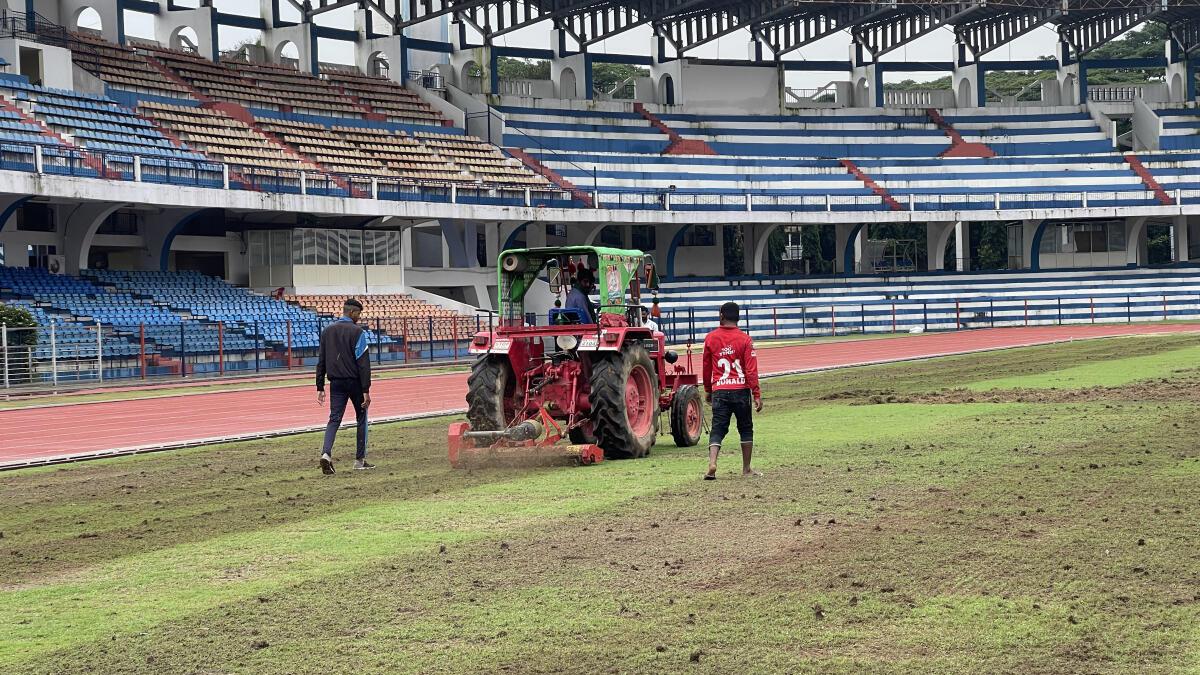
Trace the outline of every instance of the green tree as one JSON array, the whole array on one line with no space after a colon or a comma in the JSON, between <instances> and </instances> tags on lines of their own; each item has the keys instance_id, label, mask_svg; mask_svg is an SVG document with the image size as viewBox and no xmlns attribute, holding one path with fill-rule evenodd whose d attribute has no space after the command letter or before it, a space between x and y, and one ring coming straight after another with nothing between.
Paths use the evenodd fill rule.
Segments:
<instances>
[{"instance_id":1,"label":"green tree","mask_svg":"<svg viewBox=\"0 0 1200 675\"><path fill-rule=\"evenodd\" d=\"M649 70L639 66L623 64L605 63L594 63L592 67L592 78L594 88L600 91L607 92L620 83L631 77L644 77L649 76ZM616 92L615 98L625 98L626 91Z\"/></svg>"},{"instance_id":2,"label":"green tree","mask_svg":"<svg viewBox=\"0 0 1200 675\"><path fill-rule=\"evenodd\" d=\"M546 60L523 59L508 57L498 57L497 62L498 78L508 80L517 80L521 79L534 80L549 80L551 76L550 62Z\"/></svg>"},{"instance_id":3,"label":"green tree","mask_svg":"<svg viewBox=\"0 0 1200 675\"><path fill-rule=\"evenodd\" d=\"M32 350L38 343L37 324L32 314L24 308L0 303L0 321L7 333L8 352L2 362L11 365L7 378L10 382L24 383L32 380L32 369L23 364L31 361Z\"/></svg>"},{"instance_id":4,"label":"green tree","mask_svg":"<svg viewBox=\"0 0 1200 675\"><path fill-rule=\"evenodd\" d=\"M1118 39L1101 46L1087 55L1084 60L1140 58L1163 56L1167 31L1164 24L1150 22ZM1020 100L1036 100L1040 98L1040 88L1027 86L1043 79L1051 79L1056 76L1053 70L1037 71L1000 71L988 72L985 77L987 89L1004 96L1020 95ZM1161 69L1093 69L1088 71L1088 82L1095 85L1114 84L1142 84L1162 80L1163 76ZM901 82L885 83L884 88L890 90L951 89L951 76L945 76L936 79L919 81L908 79ZM1053 60L1052 56L1041 56L1038 60Z\"/></svg>"}]
</instances>

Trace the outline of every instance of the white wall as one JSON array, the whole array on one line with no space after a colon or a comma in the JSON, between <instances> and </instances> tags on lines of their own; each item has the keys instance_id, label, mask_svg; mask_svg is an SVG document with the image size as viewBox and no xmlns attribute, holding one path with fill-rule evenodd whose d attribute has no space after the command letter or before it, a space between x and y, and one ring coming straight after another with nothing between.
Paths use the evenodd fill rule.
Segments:
<instances>
[{"instance_id":1,"label":"white wall","mask_svg":"<svg viewBox=\"0 0 1200 675\"><path fill-rule=\"evenodd\" d=\"M778 114L780 107L780 84L779 71L773 67L727 66L702 65L685 63L680 77L675 81L676 103L702 107L716 111L724 110L768 114Z\"/></svg>"},{"instance_id":2,"label":"white wall","mask_svg":"<svg viewBox=\"0 0 1200 675\"><path fill-rule=\"evenodd\" d=\"M296 294L355 294L378 293L400 293L404 291L404 272L402 266L374 266L293 265L292 270L292 285Z\"/></svg>"},{"instance_id":3,"label":"white wall","mask_svg":"<svg viewBox=\"0 0 1200 675\"><path fill-rule=\"evenodd\" d=\"M41 52L42 66L42 76L44 86L64 89L72 89L75 80L70 50L21 39L8 38L0 40L0 56L11 64L9 71L13 73L21 73L19 56L21 48L35 49Z\"/></svg>"}]
</instances>

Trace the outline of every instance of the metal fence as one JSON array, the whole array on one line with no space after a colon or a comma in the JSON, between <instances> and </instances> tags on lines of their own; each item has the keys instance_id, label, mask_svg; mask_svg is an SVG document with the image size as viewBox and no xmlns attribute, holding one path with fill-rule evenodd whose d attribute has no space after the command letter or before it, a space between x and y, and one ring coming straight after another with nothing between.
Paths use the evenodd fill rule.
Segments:
<instances>
[{"instance_id":1,"label":"metal fence","mask_svg":"<svg viewBox=\"0 0 1200 675\"><path fill-rule=\"evenodd\" d=\"M272 321L218 322L192 319L166 323L113 325L109 324L57 323L36 328L12 328L0 324L0 387L6 389L54 387L75 382L100 383L117 380L143 380L149 378L207 376L310 368L316 365L320 332L335 319L326 318L312 321ZM398 317L366 319L360 323L367 331L372 362L381 365L452 363L467 357L467 344L475 332L488 329L486 317Z\"/></svg>"},{"instance_id":2,"label":"metal fence","mask_svg":"<svg viewBox=\"0 0 1200 675\"><path fill-rule=\"evenodd\" d=\"M67 383L233 374L310 368L316 365L319 334L333 319L307 321L259 322L219 322L187 320L165 324L103 325L58 324L32 329L0 326L0 385L6 390L55 386ZM907 299L793 304L742 304L741 326L757 340L804 338L841 335L963 330L973 328L1200 320L1200 292L1162 292L1158 293L1051 296L999 296L918 300ZM372 363L382 365L453 363L471 358L467 350L471 337L495 322L494 316L483 313L475 317L418 317L376 318L360 322L368 332ZM699 344L717 324L716 305L709 308L686 307L664 310L656 320L670 345ZM543 317L531 316L525 320L532 325L544 324Z\"/></svg>"},{"instance_id":3,"label":"metal fence","mask_svg":"<svg viewBox=\"0 0 1200 675\"><path fill-rule=\"evenodd\" d=\"M977 328L1148 322L1172 320L1200 320L1200 292L1168 292L1162 293L1110 294L1052 297L1040 295L1026 297L992 296L922 300L903 299L862 302L836 302L789 304L741 304L741 325L755 340L790 339L841 335L963 330ZM718 325L716 305L709 308L687 307L662 311L658 324L671 344L699 344L707 333Z\"/></svg>"}]
</instances>

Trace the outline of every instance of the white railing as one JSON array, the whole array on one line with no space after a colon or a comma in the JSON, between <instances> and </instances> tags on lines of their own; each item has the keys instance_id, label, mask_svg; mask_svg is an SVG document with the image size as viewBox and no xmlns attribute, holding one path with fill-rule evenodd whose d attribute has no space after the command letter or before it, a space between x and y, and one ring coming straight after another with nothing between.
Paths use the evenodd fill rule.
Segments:
<instances>
[{"instance_id":1,"label":"white railing","mask_svg":"<svg viewBox=\"0 0 1200 675\"><path fill-rule=\"evenodd\" d=\"M1146 87L1141 85L1089 85L1088 90L1088 97L1089 101L1101 103L1130 102L1144 97Z\"/></svg>"},{"instance_id":2,"label":"white railing","mask_svg":"<svg viewBox=\"0 0 1200 675\"><path fill-rule=\"evenodd\" d=\"M795 88L789 87L785 88L785 105L796 104L800 106L842 104L837 98L837 87L835 82L829 82L821 87L813 88Z\"/></svg>"},{"instance_id":3,"label":"white railing","mask_svg":"<svg viewBox=\"0 0 1200 675\"><path fill-rule=\"evenodd\" d=\"M930 89L904 90L891 90L885 89L884 94L884 106L946 108L955 106L954 95L950 90Z\"/></svg>"}]
</instances>

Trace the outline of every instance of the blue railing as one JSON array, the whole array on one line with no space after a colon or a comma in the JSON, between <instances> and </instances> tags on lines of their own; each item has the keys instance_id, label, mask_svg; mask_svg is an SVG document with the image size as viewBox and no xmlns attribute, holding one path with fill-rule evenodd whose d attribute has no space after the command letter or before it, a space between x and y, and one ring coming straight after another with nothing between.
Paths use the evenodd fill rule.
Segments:
<instances>
[{"instance_id":1,"label":"blue railing","mask_svg":"<svg viewBox=\"0 0 1200 675\"><path fill-rule=\"evenodd\" d=\"M473 183L424 182L379 176L266 168L201 160L89 150L50 144L7 143L0 143L0 170L4 170L205 188L400 201L507 206L535 206L559 208L596 208L675 211L799 211L824 212L883 211L890 207L877 195L798 195L793 193L764 191L720 193L681 190L605 189L576 193L556 188L531 188ZM1145 190L1121 191L1014 192L899 196L895 200L904 210L925 211L1075 208L1160 205L1154 192ZM1167 191L1176 204L1200 204L1200 190ZM588 195L594 206L580 196Z\"/></svg>"},{"instance_id":2,"label":"blue railing","mask_svg":"<svg viewBox=\"0 0 1200 675\"><path fill-rule=\"evenodd\" d=\"M1127 323L1175 320L1200 320L1200 292L1172 290L1153 292L1048 296L977 296L931 300L889 300L858 302L766 303L742 303L741 326L757 340L802 338L857 334L904 333L915 331L942 331L979 328L1111 323ZM661 310L660 328L673 344L700 343L717 324L717 307L692 306Z\"/></svg>"}]
</instances>

